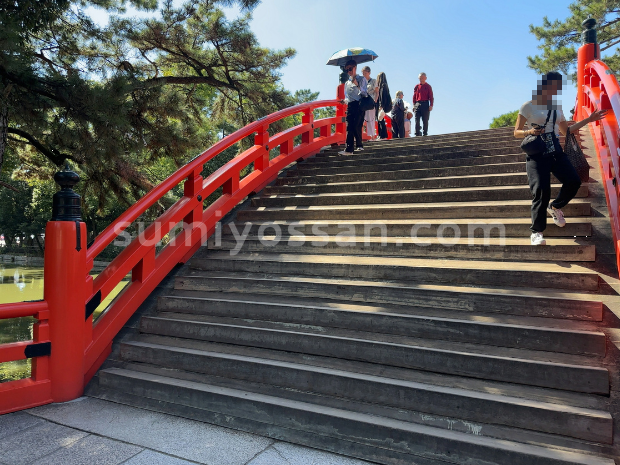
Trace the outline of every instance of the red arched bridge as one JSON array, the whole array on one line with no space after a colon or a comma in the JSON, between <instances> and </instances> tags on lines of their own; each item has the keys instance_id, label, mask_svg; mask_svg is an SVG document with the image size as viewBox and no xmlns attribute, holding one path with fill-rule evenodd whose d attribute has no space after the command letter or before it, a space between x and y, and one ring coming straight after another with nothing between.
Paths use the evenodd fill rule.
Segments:
<instances>
[{"instance_id":1,"label":"red arched bridge","mask_svg":"<svg viewBox=\"0 0 620 465\"><path fill-rule=\"evenodd\" d=\"M609 110L606 117L581 131L581 143L591 164L590 179L565 209L569 221L564 229L549 225L545 248L529 245L530 196L523 155L511 127L368 144L365 151L339 157L334 147L345 142L345 106L335 99L306 103L271 114L226 137L187 164L139 200L87 246L87 225L72 215L72 186L78 180L60 172L57 208L46 229L44 300L0 305L0 319L35 317L32 341L0 345L0 362L32 359L31 378L0 383L0 414L89 395L172 413L387 464L612 464L619 455L620 397L620 299L619 260L620 86L602 60L591 23L578 56L578 94L575 119L580 120L599 109ZM133 223L182 183L184 193L93 279L94 260ZM228 148L253 134L255 144L204 179L204 165ZM132 279L94 322L93 313L129 273ZM269 130L276 122L301 113L301 124L271 136ZM145 302L174 270L173 287L158 292L158 302L144 313ZM337 116L314 120L314 109L333 107ZM183 229L160 250L157 243L182 223ZM237 216L218 230L218 224L232 212ZM124 327L128 337L116 337Z\"/></svg>"}]
</instances>

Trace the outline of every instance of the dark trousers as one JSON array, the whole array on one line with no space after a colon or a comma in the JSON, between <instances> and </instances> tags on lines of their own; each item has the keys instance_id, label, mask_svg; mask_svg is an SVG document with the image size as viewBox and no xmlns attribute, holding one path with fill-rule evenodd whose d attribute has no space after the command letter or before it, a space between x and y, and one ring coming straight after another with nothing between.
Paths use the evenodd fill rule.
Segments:
<instances>
[{"instance_id":1,"label":"dark trousers","mask_svg":"<svg viewBox=\"0 0 620 465\"><path fill-rule=\"evenodd\" d=\"M359 101L353 101L348 104L346 122L347 120L346 152L354 152L354 142L356 147L363 147L362 134L362 130L364 119L364 112L360 110L360 106Z\"/></svg>"},{"instance_id":2,"label":"dark trousers","mask_svg":"<svg viewBox=\"0 0 620 465\"><path fill-rule=\"evenodd\" d=\"M428 124L430 113L429 109L430 105L428 100L420 103L415 112L415 136L422 136L421 130L420 119L422 119L423 127L423 134L425 137L428 133Z\"/></svg>"},{"instance_id":3,"label":"dark trousers","mask_svg":"<svg viewBox=\"0 0 620 465\"><path fill-rule=\"evenodd\" d=\"M399 121L394 118L392 118L392 128L393 138L404 138L405 136L404 121L405 120Z\"/></svg>"},{"instance_id":4,"label":"dark trousers","mask_svg":"<svg viewBox=\"0 0 620 465\"><path fill-rule=\"evenodd\" d=\"M564 152L560 150L553 156L527 156L526 169L530 188L533 198L531 210L532 223L531 232L542 232L546 229L547 211L551 195L551 183L550 176L552 172L562 184L559 194L551 204L555 208L560 209L569 203L575 196L581 184L579 176Z\"/></svg>"},{"instance_id":5,"label":"dark trousers","mask_svg":"<svg viewBox=\"0 0 620 465\"><path fill-rule=\"evenodd\" d=\"M385 120L380 120L382 121L378 121L378 136L382 139L386 139L388 138L388 134L387 127Z\"/></svg>"}]
</instances>

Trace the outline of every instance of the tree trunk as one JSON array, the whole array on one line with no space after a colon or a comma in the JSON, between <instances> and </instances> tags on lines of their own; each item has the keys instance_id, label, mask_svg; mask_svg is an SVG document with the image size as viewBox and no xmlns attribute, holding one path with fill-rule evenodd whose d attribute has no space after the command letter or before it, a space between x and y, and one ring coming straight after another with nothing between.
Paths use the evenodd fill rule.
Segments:
<instances>
[{"instance_id":1,"label":"tree trunk","mask_svg":"<svg viewBox=\"0 0 620 465\"><path fill-rule=\"evenodd\" d=\"M3 164L5 150L6 150L7 139L8 129L8 103L6 99L1 99L0 102L0 171Z\"/></svg>"},{"instance_id":2,"label":"tree trunk","mask_svg":"<svg viewBox=\"0 0 620 465\"><path fill-rule=\"evenodd\" d=\"M42 253L44 252L44 249L39 240L39 235L37 234L35 234L34 237L39 248Z\"/></svg>"},{"instance_id":3,"label":"tree trunk","mask_svg":"<svg viewBox=\"0 0 620 465\"><path fill-rule=\"evenodd\" d=\"M0 87L1 92L0 95L0 171L2 169L7 142L8 130L9 125L8 120L9 100L9 96L12 90L13 86L10 82L7 86L3 81Z\"/></svg>"}]
</instances>

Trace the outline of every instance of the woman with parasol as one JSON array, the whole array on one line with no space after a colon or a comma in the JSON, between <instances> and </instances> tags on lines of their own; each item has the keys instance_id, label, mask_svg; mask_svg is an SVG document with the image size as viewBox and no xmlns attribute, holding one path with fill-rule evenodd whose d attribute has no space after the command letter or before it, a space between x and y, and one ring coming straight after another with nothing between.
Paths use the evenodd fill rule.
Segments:
<instances>
[{"instance_id":1,"label":"woman with parasol","mask_svg":"<svg viewBox=\"0 0 620 465\"><path fill-rule=\"evenodd\" d=\"M347 104L347 128L346 147L344 151L338 153L348 156L354 152L354 145L356 151L363 150L362 131L362 127L364 122L365 110L370 108L374 108L374 100L368 96L367 89L367 81L365 77L357 74L357 64L373 60L378 56L373 52L366 49L356 48L352 48L336 52L326 64L339 66L345 71L348 78L345 83L345 99L341 102ZM369 108L364 107L368 101Z\"/></svg>"}]
</instances>

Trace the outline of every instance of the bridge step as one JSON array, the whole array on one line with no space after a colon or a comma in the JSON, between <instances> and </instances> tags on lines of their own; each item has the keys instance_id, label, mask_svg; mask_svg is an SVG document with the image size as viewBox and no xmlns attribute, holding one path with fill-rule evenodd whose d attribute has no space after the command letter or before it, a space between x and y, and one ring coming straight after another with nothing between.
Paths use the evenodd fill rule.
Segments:
<instances>
[{"instance_id":1,"label":"bridge step","mask_svg":"<svg viewBox=\"0 0 620 465\"><path fill-rule=\"evenodd\" d=\"M598 165L593 166L591 184L583 183L575 199L563 208L568 224L560 229L549 218L545 246L530 246L531 197L523 154L511 127L420 138L365 143L366 150L343 156L333 146L294 166L237 212L175 276L150 309L128 327L134 336L124 337L89 387L89 395L178 415L390 465L550 465L569 464L612 465L617 449L618 420L612 417L616 394L617 354L608 340L609 306L614 292L600 275L607 248L597 257L595 244L600 243L600 206ZM552 177L552 196L560 187Z\"/></svg>"},{"instance_id":2,"label":"bridge step","mask_svg":"<svg viewBox=\"0 0 620 465\"><path fill-rule=\"evenodd\" d=\"M325 235L310 236L300 235L281 238L274 236L249 236L241 242L231 236L223 236L218 245L216 237L209 239L209 249L214 250L227 250L235 252L257 252L290 253L293 246L299 253L320 254L353 254L402 257L420 257L449 259L453 258L460 259L505 260L528 261L586 262L595 260L595 246L575 239L548 239L546 247L538 247L530 245L530 238L453 238L421 237L417 238L365 237L342 235L336 237Z\"/></svg>"},{"instance_id":3,"label":"bridge step","mask_svg":"<svg viewBox=\"0 0 620 465\"><path fill-rule=\"evenodd\" d=\"M564 434L579 439L610 443L612 438L612 419L608 412L593 409L487 393L459 388L453 388L375 376L322 367L220 352L202 349L198 344L191 348L174 346L174 339L161 340L157 343L136 341L122 344L121 349L124 360L201 373L212 376L258 383L269 386L272 394L278 394L285 390L294 390L309 393L308 388L312 386L314 394L329 397L327 404L339 398L354 402L362 413L372 413L373 408L370 404L381 406L384 413L399 418L392 409L402 409L419 414L424 413L449 417L459 410L462 420L520 428L554 434ZM424 412L419 411L420 406L424 406Z\"/></svg>"},{"instance_id":4,"label":"bridge step","mask_svg":"<svg viewBox=\"0 0 620 465\"><path fill-rule=\"evenodd\" d=\"M564 451L469 435L367 414L272 396L136 371L110 368L99 375L102 383L126 395L117 396L117 401L133 397L134 401L157 410L165 410L171 403L186 416L248 431L268 431L278 438L308 445L323 444L324 448L349 455L383 461L389 459L391 463L418 463L426 465L439 465L443 463L462 463L473 460L483 460L487 463L523 465L535 463L564 464L612 465L613 461L570 451Z\"/></svg>"},{"instance_id":5,"label":"bridge step","mask_svg":"<svg viewBox=\"0 0 620 465\"><path fill-rule=\"evenodd\" d=\"M377 169L384 165L389 166L396 164L410 164L424 162L432 162L438 164L443 161L449 166L455 166L452 164L459 160L469 158L489 158L493 156L504 156L519 155L521 161L525 162L525 157L518 147L515 148L510 147L506 148L494 148L470 150L448 151L427 151L422 153L400 152L392 152L366 158L357 159L355 155L347 156L341 155L335 160L310 159L298 165L297 168L300 172L325 170L334 171L338 171L349 168L370 169Z\"/></svg>"},{"instance_id":6,"label":"bridge step","mask_svg":"<svg viewBox=\"0 0 620 465\"><path fill-rule=\"evenodd\" d=\"M248 208L238 212L237 217L238 221L309 220L371 220L378 221L390 219L442 219L465 218L483 219L506 218L529 218L531 209L531 200L500 200L498 201L473 201L433 203L409 203L365 205L313 205L297 208L293 206ZM591 205L588 200L576 199L562 209L569 223L571 217L591 217Z\"/></svg>"},{"instance_id":7,"label":"bridge step","mask_svg":"<svg viewBox=\"0 0 620 465\"><path fill-rule=\"evenodd\" d=\"M326 234L335 236L339 234L364 237L384 236L389 237L412 237L413 233L418 237L437 237L439 232L446 236L454 236L454 230L459 231L461 236L474 237L527 237L530 233L531 220L524 218L479 218L473 219L469 218L457 219L450 218L438 219L420 219L414 220L358 221L271 221L267 223L233 222L222 225L222 235L235 235L239 237L244 234L258 235L262 229L265 234L274 234L277 229L283 236L298 235L302 234L309 235ZM592 235L592 227L591 218L570 218L565 227L559 227L551 222L545 231L545 237L587 237Z\"/></svg>"},{"instance_id":8,"label":"bridge step","mask_svg":"<svg viewBox=\"0 0 620 465\"><path fill-rule=\"evenodd\" d=\"M609 375L606 369L591 366L590 358L573 355L486 346L380 334L325 327L317 328L272 322L245 321L238 323L226 318L167 313L165 312L156 317L142 317L140 324L140 332L156 335L239 345L346 359L433 372L587 393L609 394ZM517 358L519 354L528 358Z\"/></svg>"},{"instance_id":9,"label":"bridge step","mask_svg":"<svg viewBox=\"0 0 620 465\"><path fill-rule=\"evenodd\" d=\"M598 321L602 319L602 302L591 295L566 294L561 292L555 293L546 290L523 288L488 288L447 286L410 283L384 282L353 280L335 280L294 276L272 276L264 277L257 274L239 275L195 270L189 275L176 279L176 289L215 292L297 296L306 298L331 299L358 302L368 302L407 305L483 313L497 313L526 316L534 316Z\"/></svg>"},{"instance_id":10,"label":"bridge step","mask_svg":"<svg viewBox=\"0 0 620 465\"><path fill-rule=\"evenodd\" d=\"M346 182L323 184L313 184L274 186L265 188L264 195L268 196L277 195L317 194L326 193L343 193L385 191L402 191L422 189L440 189L511 186L519 186L528 185L528 179L523 166L520 172L508 173L466 175L437 177L430 177L408 180L386 180ZM558 180L553 177L552 183L559 184Z\"/></svg>"},{"instance_id":11,"label":"bridge step","mask_svg":"<svg viewBox=\"0 0 620 465\"><path fill-rule=\"evenodd\" d=\"M308 160L306 164L313 165L351 161L365 162L372 163L385 157L404 156L408 155L455 154L460 157L469 154L469 156L476 156L476 154L494 152L498 154L507 152L516 153L520 150L519 143L515 138L509 141L489 142L480 143L476 141L470 143L453 145L449 144L435 144L415 147L405 146L399 147L395 146L388 149L378 150L371 149L355 152L351 154L342 154L338 153L332 154L327 153L320 157L314 157Z\"/></svg>"},{"instance_id":12,"label":"bridge step","mask_svg":"<svg viewBox=\"0 0 620 465\"><path fill-rule=\"evenodd\" d=\"M375 313L339 307L320 306L316 303L312 305L287 305L251 299L225 299L212 292L212 297L166 296L159 300L158 309L162 312L172 312L219 317L223 318L233 316L238 319L264 321L347 329L358 331L406 336L417 338L465 342L501 347L509 347L580 355L605 356L605 334L600 332L561 328L537 327L535 319L521 319L529 324L515 324L514 317L512 324L464 319L454 311L452 319L444 316L405 314L400 313L398 308L382 309L374 307Z\"/></svg>"},{"instance_id":13,"label":"bridge step","mask_svg":"<svg viewBox=\"0 0 620 465\"><path fill-rule=\"evenodd\" d=\"M384 257L378 258L373 257L342 255L317 255L258 253L235 254L214 251L205 258L195 258L191 264L192 268L207 271L240 272L256 272L314 277L327 277L372 280L394 280L436 284L498 286L513 286L567 289L575 291L597 291L599 284L599 275L591 270L575 265L568 268L561 263L537 262L533 268L532 262L506 262L459 260L446 260Z\"/></svg>"},{"instance_id":14,"label":"bridge step","mask_svg":"<svg viewBox=\"0 0 620 465\"><path fill-rule=\"evenodd\" d=\"M457 158L420 160L406 161L398 160L380 165L367 165L359 163L348 166L331 167L328 169L313 168L308 165L307 169L303 163L296 166L287 171L287 177L295 177L300 175L307 176L316 176L321 179L326 176L343 176L347 174L397 171L401 172L419 169L433 169L454 167L477 166L482 166L492 164L497 164L520 163L525 164L525 160L522 153L509 155L493 155L468 158Z\"/></svg>"},{"instance_id":15,"label":"bridge step","mask_svg":"<svg viewBox=\"0 0 620 465\"><path fill-rule=\"evenodd\" d=\"M521 162L486 164L483 165L417 169L397 171L384 171L379 169L375 172L334 175L329 175L324 173L311 176L291 176L280 178L275 181L275 186L290 186L304 184L326 185L330 183L376 181L401 180L427 178L480 175L506 173L521 173L525 171L525 164Z\"/></svg>"},{"instance_id":16,"label":"bridge step","mask_svg":"<svg viewBox=\"0 0 620 465\"><path fill-rule=\"evenodd\" d=\"M474 202L520 200L531 200L531 193L528 186L515 186L432 189L404 190L396 192L388 191L377 191L370 193L358 193L352 192L298 195L264 195L259 198L252 199L251 203L252 207L303 206L334 205L361 205L384 204L421 203L454 202ZM588 196L588 185L582 185L577 193L576 198L583 198ZM561 185L552 185L551 194L552 198L558 195Z\"/></svg>"}]
</instances>

